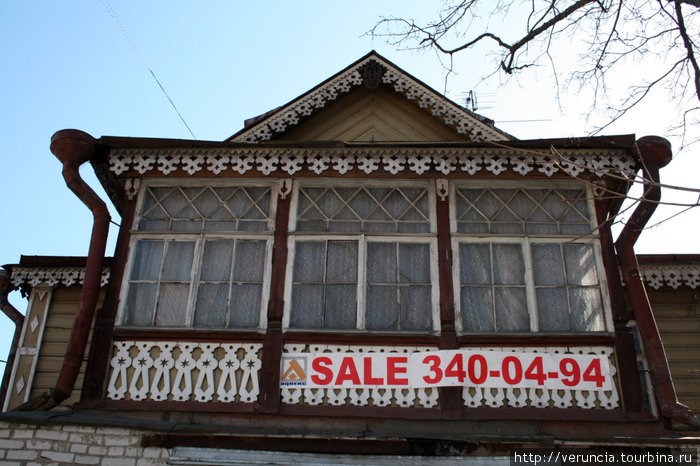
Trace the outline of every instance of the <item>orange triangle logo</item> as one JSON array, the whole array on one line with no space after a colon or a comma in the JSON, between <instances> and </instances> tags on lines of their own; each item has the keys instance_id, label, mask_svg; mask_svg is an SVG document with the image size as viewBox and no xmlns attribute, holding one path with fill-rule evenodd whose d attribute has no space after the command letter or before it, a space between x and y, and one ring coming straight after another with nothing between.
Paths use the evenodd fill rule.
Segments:
<instances>
[{"instance_id":1,"label":"orange triangle logo","mask_svg":"<svg viewBox=\"0 0 700 466\"><path fill-rule=\"evenodd\" d=\"M282 377L283 381L303 380L307 379L304 371L296 359L292 359L287 370L283 373Z\"/></svg>"}]
</instances>

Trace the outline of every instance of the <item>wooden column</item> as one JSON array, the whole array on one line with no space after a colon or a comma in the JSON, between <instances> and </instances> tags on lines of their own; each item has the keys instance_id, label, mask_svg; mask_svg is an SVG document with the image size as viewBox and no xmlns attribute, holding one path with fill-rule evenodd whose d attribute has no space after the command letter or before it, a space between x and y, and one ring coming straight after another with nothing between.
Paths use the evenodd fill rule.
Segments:
<instances>
[{"instance_id":1,"label":"wooden column","mask_svg":"<svg viewBox=\"0 0 700 466\"><path fill-rule=\"evenodd\" d=\"M112 339L117 311L119 306L122 281L129 253L129 246L138 190L138 180L133 192L124 195L123 202L122 218L117 240L114 257L110 270L110 275L103 306L96 311L94 326L81 394L81 401L102 399L107 382L107 372L110 365L110 357L112 346Z\"/></svg>"},{"instance_id":2,"label":"wooden column","mask_svg":"<svg viewBox=\"0 0 700 466\"><path fill-rule=\"evenodd\" d=\"M286 179L281 182L280 193L277 200L277 204L272 261L270 292L267 315L267 328L263 346L259 405L261 412L278 412L280 404L280 364L282 352L282 321L284 305L284 290L287 259L287 245L291 195L291 180Z\"/></svg>"},{"instance_id":3,"label":"wooden column","mask_svg":"<svg viewBox=\"0 0 700 466\"><path fill-rule=\"evenodd\" d=\"M638 413L644 411L644 402L640 376L637 365L636 353L632 331L628 324L630 316L624 297L624 290L621 283L618 261L615 252L610 225L607 221L607 212L609 204L602 200L596 198L595 205L601 243L601 248L611 304L616 338L614 346L617 360L621 392L624 409L629 413Z\"/></svg>"},{"instance_id":4,"label":"wooden column","mask_svg":"<svg viewBox=\"0 0 700 466\"><path fill-rule=\"evenodd\" d=\"M440 318L441 323L439 345L439 349L457 349L458 345L455 327L455 316L452 265L452 250L450 230L449 195L448 181L440 178L436 183L436 213L437 229L438 259ZM461 387L440 387L440 398L441 414L443 418L456 418L461 417L462 409Z\"/></svg>"}]
</instances>

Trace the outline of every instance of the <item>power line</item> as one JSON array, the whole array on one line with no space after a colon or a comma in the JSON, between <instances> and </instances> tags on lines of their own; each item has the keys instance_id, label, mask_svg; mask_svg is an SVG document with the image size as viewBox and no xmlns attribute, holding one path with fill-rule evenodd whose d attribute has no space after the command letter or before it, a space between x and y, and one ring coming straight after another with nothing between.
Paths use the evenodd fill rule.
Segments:
<instances>
[{"instance_id":1,"label":"power line","mask_svg":"<svg viewBox=\"0 0 700 466\"><path fill-rule=\"evenodd\" d=\"M198 139L195 135L176 106L151 68L144 57L141 53L111 6L108 0L100 0L121 31L127 39L146 67L178 115L194 139Z\"/></svg>"}]
</instances>

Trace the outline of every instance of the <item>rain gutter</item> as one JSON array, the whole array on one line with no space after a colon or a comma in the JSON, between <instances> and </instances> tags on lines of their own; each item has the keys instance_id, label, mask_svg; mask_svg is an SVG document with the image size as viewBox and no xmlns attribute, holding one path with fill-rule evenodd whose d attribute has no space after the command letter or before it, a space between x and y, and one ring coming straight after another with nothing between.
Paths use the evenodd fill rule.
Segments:
<instances>
[{"instance_id":1,"label":"rain gutter","mask_svg":"<svg viewBox=\"0 0 700 466\"><path fill-rule=\"evenodd\" d=\"M109 225L111 219L106 205L101 199L80 176L79 169L82 164L91 160L97 155L97 147L98 141L88 134L78 130L67 129L59 131L52 136L50 148L52 152L63 164L62 174L69 189L89 208L93 215L93 226L79 303L62 366L55 387L18 407L17 410L46 410L51 409L70 397L81 368L97 304Z\"/></svg>"},{"instance_id":2,"label":"rain gutter","mask_svg":"<svg viewBox=\"0 0 700 466\"><path fill-rule=\"evenodd\" d=\"M655 210L661 198L659 170L671 161L672 155L670 141L656 136L647 136L639 139L636 144L642 167L642 173L645 181L644 192L638 205L615 242L616 249L633 313L636 320L644 349L661 416L695 427L700 427L700 423L697 417L689 408L678 401L660 334L640 274L634 248L635 243Z\"/></svg>"},{"instance_id":3,"label":"rain gutter","mask_svg":"<svg viewBox=\"0 0 700 466\"><path fill-rule=\"evenodd\" d=\"M10 278L10 274L5 270L0 270L0 309L11 319L15 326L15 328L0 387L0 403L4 402L11 373L13 367L17 349L24 321L24 316L8 301L8 295L14 288L11 283Z\"/></svg>"}]
</instances>

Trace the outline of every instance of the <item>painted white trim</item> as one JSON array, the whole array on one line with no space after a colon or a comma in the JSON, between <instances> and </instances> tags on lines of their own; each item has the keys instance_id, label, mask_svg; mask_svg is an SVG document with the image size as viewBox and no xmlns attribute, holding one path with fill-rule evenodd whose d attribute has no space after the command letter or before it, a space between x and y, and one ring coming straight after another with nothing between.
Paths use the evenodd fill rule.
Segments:
<instances>
[{"instance_id":1,"label":"painted white trim","mask_svg":"<svg viewBox=\"0 0 700 466\"><path fill-rule=\"evenodd\" d=\"M223 170L232 170L234 176L257 170L261 176L268 176L274 173L293 175L305 168L320 176L325 171L342 175L355 168L366 174L381 171L394 177L401 172L411 172L421 176L426 174L433 180L437 172L444 176L457 171L473 175L479 172L497 176L504 173L511 178L514 173L523 176L533 174L550 176L560 172L573 177L578 176L585 171L599 178L608 173L631 175L636 171L637 163L630 152L620 149L559 149L556 156L546 149L497 148L489 147L429 147L425 148L405 147L350 147L321 149L317 148L282 148L262 147L237 147L202 149L177 148L143 149L113 149L108 156L109 170L118 176L132 170L141 175L151 172L159 172L166 176L175 169L182 168L191 176L199 172L217 175ZM559 156L573 161L576 165L557 162ZM207 163L206 172L201 164L192 163L204 159ZM317 164L320 157L329 163Z\"/></svg>"},{"instance_id":2,"label":"painted white trim","mask_svg":"<svg viewBox=\"0 0 700 466\"><path fill-rule=\"evenodd\" d=\"M31 392L43 341L43 337L50 308L52 303L53 295L53 288L47 287L42 287L33 290L33 293L41 294L42 293L47 293L46 302L43 309L43 317L41 322L36 331L38 330L36 346L36 353L33 357L30 373L26 384L24 402L28 402ZM8 392L10 388L8 385Z\"/></svg>"},{"instance_id":3,"label":"painted white trim","mask_svg":"<svg viewBox=\"0 0 700 466\"><path fill-rule=\"evenodd\" d=\"M304 233L290 235L288 239L288 258L285 287L283 325L283 330L289 330L291 310L295 248L297 242L357 241L358 245L357 296L357 316L355 330L366 331L366 301L367 275L367 244L371 242L398 243L417 243L429 245L431 290L431 333L440 333L439 296L439 282L437 262L437 237L420 237L414 236L410 237L393 235L377 236L370 234L342 234L312 235ZM335 331L339 329L295 329L293 330L324 331ZM396 330L400 332L407 332L404 330Z\"/></svg>"},{"instance_id":4,"label":"painted white trim","mask_svg":"<svg viewBox=\"0 0 700 466\"><path fill-rule=\"evenodd\" d=\"M464 331L461 307L460 255L459 248L460 244L520 244L522 249L525 271L525 284L527 304L530 324L530 332L540 332L533 264L531 254L531 244L553 244L561 246L567 244L587 244L592 245L598 283L597 287L601 292L602 308L605 327L603 331L593 332L597 334L613 332L612 314L600 249L597 238L581 238L573 239L567 236L534 238L525 236L519 237L470 236L463 234L453 234L452 239L453 267L453 284L455 308L455 323L457 334L473 333ZM564 333L570 334L576 332L572 330ZM567 284L567 297L569 287ZM494 332L483 332L486 334Z\"/></svg>"},{"instance_id":5,"label":"painted white trim","mask_svg":"<svg viewBox=\"0 0 700 466\"><path fill-rule=\"evenodd\" d=\"M413 101L421 108L429 109L434 116L443 120L444 124L453 127L458 133L468 135L472 141L494 141L511 139L507 134L483 122L463 108L455 104L436 91L412 78L402 70L392 65L380 56L374 54L357 63L321 85L303 94L290 103L277 110L273 114L250 127L235 137L234 141L254 143L268 140L276 133L283 133L298 124L300 120L315 113L340 96L348 92L353 88L362 85L363 79L360 72L361 68L372 61L383 68L382 82L393 87L395 92L401 94L407 99Z\"/></svg>"},{"instance_id":6,"label":"painted white trim","mask_svg":"<svg viewBox=\"0 0 700 466\"><path fill-rule=\"evenodd\" d=\"M192 268L190 272L190 280L185 319L187 323L184 327L155 327L156 311L151 317L151 324L148 328L168 329L173 328L200 328L194 326L194 315L205 240L231 240L235 243L240 240L257 240L266 242L265 251L261 304L259 311L259 328L225 328L233 332L243 330L263 330L267 324L267 306L269 301L272 252L279 185L273 179L261 179L239 180L235 179L201 180L174 178L172 179L149 179L142 183L132 226L128 257L121 287L123 297L120 301L116 321L118 326L124 326L126 301L136 244L140 240L160 240L166 242L164 249L157 283L161 283L162 266L167 252L167 246L173 241L191 241L195 243ZM269 231L258 232L248 231L199 231L195 232L183 231L146 231L138 230L138 225L143 207L145 192L150 187L171 187L175 188L190 187L264 187L270 189L270 200L268 220ZM159 294L156 298L156 310L158 304Z\"/></svg>"},{"instance_id":7,"label":"painted white trim","mask_svg":"<svg viewBox=\"0 0 700 466\"><path fill-rule=\"evenodd\" d=\"M23 357L32 357L32 362L22 390L24 391L23 402L28 401L31 393L34 378L41 348L48 312L52 302L53 293L53 289L47 285L38 285L32 291L28 303L15 357L13 363L11 375L9 379L5 400L3 400L3 411L7 411L12 394L16 392L17 372L20 361ZM32 320L37 317L36 314L32 315L32 311L37 295L44 295L46 300L44 307L36 313L43 315L38 326L32 333L37 333L36 347L25 347L24 345L27 332ZM20 377L25 376L22 373Z\"/></svg>"}]
</instances>

